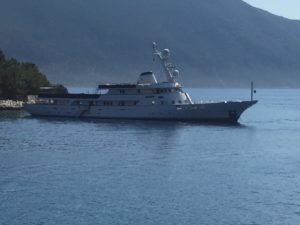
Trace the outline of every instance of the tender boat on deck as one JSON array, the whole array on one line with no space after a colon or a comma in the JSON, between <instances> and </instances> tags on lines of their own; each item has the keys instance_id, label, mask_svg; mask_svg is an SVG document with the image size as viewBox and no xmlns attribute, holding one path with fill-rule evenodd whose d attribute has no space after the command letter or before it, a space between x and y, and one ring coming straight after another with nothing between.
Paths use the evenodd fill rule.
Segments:
<instances>
[{"instance_id":1,"label":"tender boat on deck","mask_svg":"<svg viewBox=\"0 0 300 225\"><path fill-rule=\"evenodd\" d=\"M177 79L179 72L170 62L170 52L167 48L162 51L158 50L154 42L153 47L154 54L160 61L164 70L166 78L166 82L158 82L153 72L145 72L140 75L136 84L102 84L98 86L96 94L39 94L35 103L25 105L25 109L31 114L35 116L43 116L88 118L111 119L137 119L193 121L237 123L242 113L248 108L257 103L255 100L245 101L228 101L195 103L187 93L182 88Z\"/></svg>"}]
</instances>

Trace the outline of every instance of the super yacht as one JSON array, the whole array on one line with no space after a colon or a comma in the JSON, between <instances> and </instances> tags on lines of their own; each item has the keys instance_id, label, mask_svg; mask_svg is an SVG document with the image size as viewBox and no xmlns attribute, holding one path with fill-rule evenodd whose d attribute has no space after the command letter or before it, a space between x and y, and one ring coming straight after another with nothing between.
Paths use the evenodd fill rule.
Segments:
<instances>
[{"instance_id":1,"label":"super yacht","mask_svg":"<svg viewBox=\"0 0 300 225\"><path fill-rule=\"evenodd\" d=\"M153 54L159 61L163 69L165 76L165 81L158 82L153 72L144 72L140 74L136 83L100 84L97 88L96 94L60 94L42 93L38 95L36 101L32 103L25 104L25 108L31 115L36 116L70 117L79 118L120 119L166 120L194 121L209 122L236 123L244 111L258 102L252 98L247 101L204 101L194 102L188 93L184 91L181 85L178 81L179 71L170 61L170 49L165 49L161 51L157 48L156 43L153 43ZM253 91L251 88L251 96Z\"/></svg>"}]
</instances>

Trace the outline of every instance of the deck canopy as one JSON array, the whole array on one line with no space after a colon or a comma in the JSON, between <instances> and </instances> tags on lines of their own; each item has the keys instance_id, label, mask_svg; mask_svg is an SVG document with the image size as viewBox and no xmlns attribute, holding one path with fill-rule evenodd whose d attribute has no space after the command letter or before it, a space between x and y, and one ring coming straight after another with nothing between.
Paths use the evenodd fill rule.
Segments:
<instances>
[{"instance_id":1,"label":"deck canopy","mask_svg":"<svg viewBox=\"0 0 300 225\"><path fill-rule=\"evenodd\" d=\"M120 89L127 88L125 89L130 88L135 88L138 86L135 84L131 84L127 83L129 84L102 84L98 85L98 88L101 89Z\"/></svg>"}]
</instances>

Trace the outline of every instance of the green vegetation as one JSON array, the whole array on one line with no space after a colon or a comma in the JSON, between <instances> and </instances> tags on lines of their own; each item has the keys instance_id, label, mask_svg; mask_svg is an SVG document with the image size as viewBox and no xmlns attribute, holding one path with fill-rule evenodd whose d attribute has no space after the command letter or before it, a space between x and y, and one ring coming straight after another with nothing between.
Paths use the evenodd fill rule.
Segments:
<instances>
[{"instance_id":1,"label":"green vegetation","mask_svg":"<svg viewBox=\"0 0 300 225\"><path fill-rule=\"evenodd\" d=\"M39 93L40 87L49 86L54 86L48 80L45 75L41 73L36 65L32 63L24 62L18 62L15 58L7 59L4 54L0 49L0 98L5 99L12 99L25 100L27 97L27 95L35 95ZM57 85L56 88L58 92L62 93L67 91L66 88L61 85Z\"/></svg>"}]
</instances>

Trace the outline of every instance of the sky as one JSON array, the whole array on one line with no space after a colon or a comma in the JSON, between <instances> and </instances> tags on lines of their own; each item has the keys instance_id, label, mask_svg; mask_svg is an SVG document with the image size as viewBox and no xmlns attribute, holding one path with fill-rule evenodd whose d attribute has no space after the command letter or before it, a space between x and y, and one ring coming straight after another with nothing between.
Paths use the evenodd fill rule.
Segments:
<instances>
[{"instance_id":1,"label":"sky","mask_svg":"<svg viewBox=\"0 0 300 225\"><path fill-rule=\"evenodd\" d=\"M300 0L243 0L253 6L254 6L268 11L274 14L285 17L291 19L295 19L300 20Z\"/></svg>"}]
</instances>

